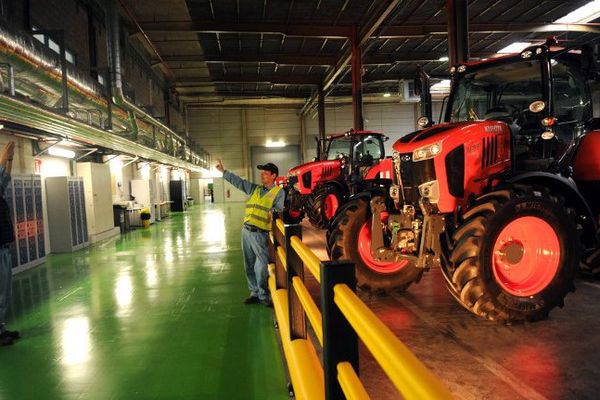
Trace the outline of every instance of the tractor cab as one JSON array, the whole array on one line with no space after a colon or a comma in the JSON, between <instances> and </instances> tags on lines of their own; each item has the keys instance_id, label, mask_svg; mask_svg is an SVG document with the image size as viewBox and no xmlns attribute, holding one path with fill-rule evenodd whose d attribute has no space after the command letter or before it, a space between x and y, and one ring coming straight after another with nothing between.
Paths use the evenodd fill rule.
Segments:
<instances>
[{"instance_id":1,"label":"tractor cab","mask_svg":"<svg viewBox=\"0 0 600 400\"><path fill-rule=\"evenodd\" d=\"M349 175L363 176L369 168L373 167L378 162L385 157L384 143L388 138L381 133L370 131L357 131L351 130L343 134L329 135L328 139L326 151L323 157L327 160L341 160Z\"/></svg>"},{"instance_id":2,"label":"tractor cab","mask_svg":"<svg viewBox=\"0 0 600 400\"><path fill-rule=\"evenodd\" d=\"M580 50L576 52L554 47L550 43L532 47L519 54L481 62L462 65L452 69L453 84L445 119L447 123L455 123L477 121L497 121L505 123L510 129L513 171L541 171L562 172L569 165L579 140L591 127L593 119L591 95L587 81L589 76L586 70L588 54Z\"/></svg>"}]
</instances>

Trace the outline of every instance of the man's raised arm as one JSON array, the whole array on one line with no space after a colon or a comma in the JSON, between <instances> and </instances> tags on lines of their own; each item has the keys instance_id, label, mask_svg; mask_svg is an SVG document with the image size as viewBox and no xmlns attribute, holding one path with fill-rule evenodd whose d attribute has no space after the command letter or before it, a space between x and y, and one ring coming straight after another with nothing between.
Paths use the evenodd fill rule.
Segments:
<instances>
[{"instance_id":1,"label":"man's raised arm","mask_svg":"<svg viewBox=\"0 0 600 400\"><path fill-rule=\"evenodd\" d=\"M218 164L216 166L217 170L223 173L223 178L235 187L248 195L252 195L252 194L258 185L257 185L242 178L229 171L225 170L225 169L221 160L218 160Z\"/></svg>"}]
</instances>

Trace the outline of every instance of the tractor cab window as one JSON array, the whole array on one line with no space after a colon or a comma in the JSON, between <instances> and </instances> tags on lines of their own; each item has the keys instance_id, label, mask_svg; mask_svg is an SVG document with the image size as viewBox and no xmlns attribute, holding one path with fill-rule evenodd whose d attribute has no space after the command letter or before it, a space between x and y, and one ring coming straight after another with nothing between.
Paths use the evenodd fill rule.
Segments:
<instances>
[{"instance_id":1,"label":"tractor cab window","mask_svg":"<svg viewBox=\"0 0 600 400\"><path fill-rule=\"evenodd\" d=\"M349 157L351 151L352 141L351 137L347 136L337 138L333 139L330 143L328 149L327 160L333 160L337 159L341 157Z\"/></svg>"},{"instance_id":2,"label":"tractor cab window","mask_svg":"<svg viewBox=\"0 0 600 400\"><path fill-rule=\"evenodd\" d=\"M516 123L522 129L540 125L537 119L529 110L529 104L536 100L543 100L541 69L539 61L521 61L515 63L494 65L469 73L464 74L454 89L449 116L451 122L456 122L482 120L501 120L511 124Z\"/></svg>"},{"instance_id":3,"label":"tractor cab window","mask_svg":"<svg viewBox=\"0 0 600 400\"><path fill-rule=\"evenodd\" d=\"M590 95L586 85L586 80L580 71L580 67L576 63L565 58L560 58L556 60L552 60L553 90L553 107L554 115L557 119L559 125L568 124L574 124L586 122L592 117L592 107Z\"/></svg>"},{"instance_id":4,"label":"tractor cab window","mask_svg":"<svg viewBox=\"0 0 600 400\"><path fill-rule=\"evenodd\" d=\"M381 142L379 138L374 136L365 136L358 141L354 144L353 153L354 161L362 165L367 166L371 166L375 161L381 159Z\"/></svg>"}]
</instances>

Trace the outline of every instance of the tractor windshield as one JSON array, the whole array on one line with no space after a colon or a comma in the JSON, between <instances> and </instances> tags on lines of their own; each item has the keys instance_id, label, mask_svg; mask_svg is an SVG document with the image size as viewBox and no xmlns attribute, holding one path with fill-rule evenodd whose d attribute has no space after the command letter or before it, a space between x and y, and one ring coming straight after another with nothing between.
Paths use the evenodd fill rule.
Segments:
<instances>
[{"instance_id":1,"label":"tractor windshield","mask_svg":"<svg viewBox=\"0 0 600 400\"><path fill-rule=\"evenodd\" d=\"M340 156L347 157L351 154L352 138L349 136L344 136L338 138L332 139L329 144L327 155L327 160L334 160L340 157Z\"/></svg>"},{"instance_id":2,"label":"tractor windshield","mask_svg":"<svg viewBox=\"0 0 600 400\"><path fill-rule=\"evenodd\" d=\"M327 160L335 160L341 156L346 157L352 156L354 161L366 165L371 165L374 160L378 160L383 157L382 144L382 137L375 135L352 135L350 136L344 136L332 139L330 142L327 155Z\"/></svg>"},{"instance_id":3,"label":"tractor windshield","mask_svg":"<svg viewBox=\"0 0 600 400\"><path fill-rule=\"evenodd\" d=\"M509 120L506 122L513 122L520 118L526 120L530 104L534 101L543 99L541 68L539 61L522 61L508 64L494 64L463 75L453 89L449 111L449 122L457 122L492 119Z\"/></svg>"}]
</instances>

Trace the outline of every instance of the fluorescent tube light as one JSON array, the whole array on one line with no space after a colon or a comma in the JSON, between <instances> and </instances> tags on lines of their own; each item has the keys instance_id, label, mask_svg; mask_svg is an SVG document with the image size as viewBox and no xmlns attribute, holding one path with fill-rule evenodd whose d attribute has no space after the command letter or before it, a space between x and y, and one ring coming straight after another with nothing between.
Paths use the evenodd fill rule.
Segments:
<instances>
[{"instance_id":1,"label":"fluorescent tube light","mask_svg":"<svg viewBox=\"0 0 600 400\"><path fill-rule=\"evenodd\" d=\"M443 80L431 86L430 91L433 92L449 92L450 90L451 80Z\"/></svg>"},{"instance_id":2,"label":"fluorescent tube light","mask_svg":"<svg viewBox=\"0 0 600 400\"><path fill-rule=\"evenodd\" d=\"M278 147L285 147L286 145L286 143L284 141L280 140L276 141L268 140L267 141L265 145L267 147L277 148Z\"/></svg>"},{"instance_id":3,"label":"fluorescent tube light","mask_svg":"<svg viewBox=\"0 0 600 400\"><path fill-rule=\"evenodd\" d=\"M532 43L528 42L515 42L511 44L496 52L499 54L506 54L519 53L528 47L532 45Z\"/></svg>"},{"instance_id":4,"label":"fluorescent tube light","mask_svg":"<svg viewBox=\"0 0 600 400\"><path fill-rule=\"evenodd\" d=\"M600 0L594 0L596 1L591 1L580 7L571 12L563 17L556 20L555 23L587 23L591 21L600 17Z\"/></svg>"},{"instance_id":5,"label":"fluorescent tube light","mask_svg":"<svg viewBox=\"0 0 600 400\"><path fill-rule=\"evenodd\" d=\"M48 154L52 156L59 157L67 158L71 159L75 158L76 154L74 151L66 149L53 146L48 149Z\"/></svg>"}]
</instances>

